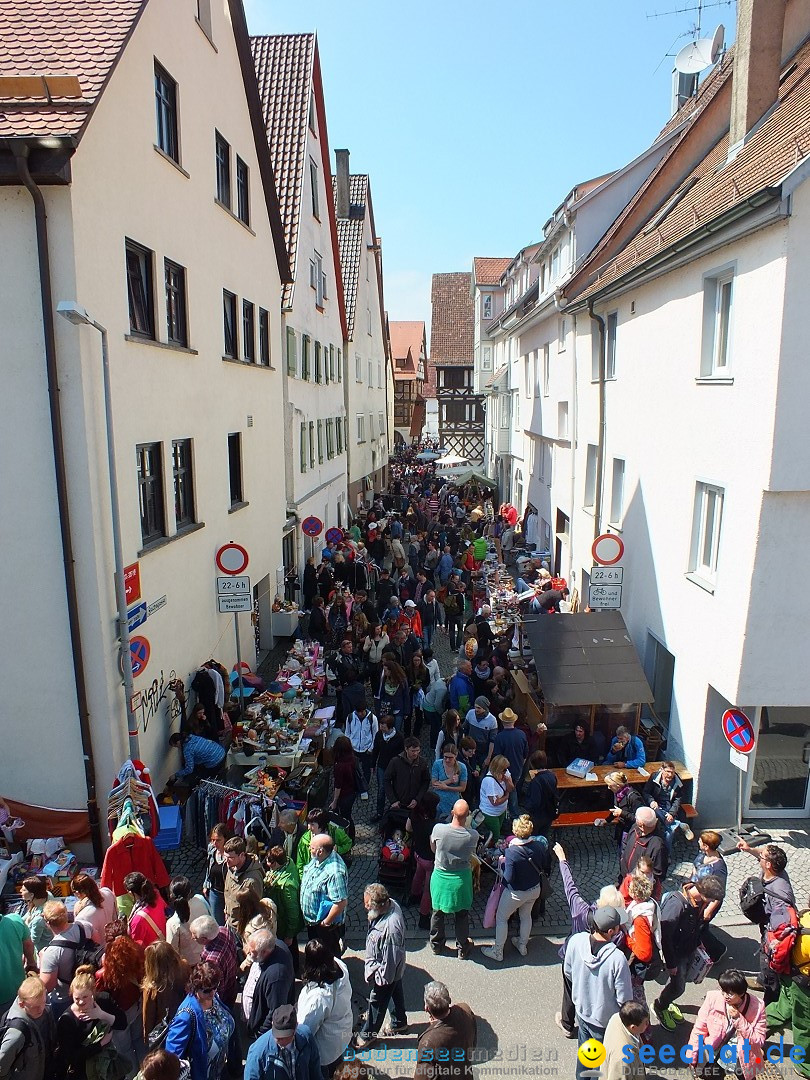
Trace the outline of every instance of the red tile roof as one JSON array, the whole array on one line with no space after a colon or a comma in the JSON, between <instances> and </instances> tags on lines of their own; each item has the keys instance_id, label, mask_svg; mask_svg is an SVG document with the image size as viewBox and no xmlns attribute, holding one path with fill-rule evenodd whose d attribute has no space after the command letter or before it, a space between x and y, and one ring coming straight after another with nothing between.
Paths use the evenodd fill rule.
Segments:
<instances>
[{"instance_id":1,"label":"red tile roof","mask_svg":"<svg viewBox=\"0 0 810 1080\"><path fill-rule=\"evenodd\" d=\"M600 269L598 277L577 299L585 298L619 279L628 271L642 266L649 259L763 190L777 186L810 152L810 41L788 65L794 69L781 83L778 103L732 160L727 163L728 134L707 154L664 206L663 210L633 236L619 254Z\"/></svg>"},{"instance_id":2,"label":"red tile roof","mask_svg":"<svg viewBox=\"0 0 810 1080\"><path fill-rule=\"evenodd\" d=\"M416 379L418 374L418 364L422 349L425 332L425 321L389 321L389 334L394 377L395 381L404 381ZM404 360L404 366L397 363Z\"/></svg>"},{"instance_id":3,"label":"red tile roof","mask_svg":"<svg viewBox=\"0 0 810 1080\"><path fill-rule=\"evenodd\" d=\"M350 175L349 190L350 213L348 219L337 218L337 230L346 309L348 339L353 340L358 282L362 266L363 244L369 179L366 174ZM336 207L337 205L337 179L334 175L332 181Z\"/></svg>"},{"instance_id":4,"label":"red tile roof","mask_svg":"<svg viewBox=\"0 0 810 1080\"><path fill-rule=\"evenodd\" d=\"M54 96L47 98L0 99L0 137L78 136L115 65L148 0L3 0L0 16L0 72L3 76L50 75L69 75L79 78L82 97Z\"/></svg>"},{"instance_id":5,"label":"red tile roof","mask_svg":"<svg viewBox=\"0 0 810 1080\"><path fill-rule=\"evenodd\" d=\"M268 140L291 268L295 273L306 151L310 99L312 93L316 46L315 34L306 33L251 37L251 43ZM284 304L289 307L292 286L285 286Z\"/></svg>"},{"instance_id":6,"label":"red tile roof","mask_svg":"<svg viewBox=\"0 0 810 1080\"><path fill-rule=\"evenodd\" d=\"M430 353L430 364L438 366L472 366L474 361L474 303L470 294L471 276L469 272L433 274L431 295L432 309Z\"/></svg>"},{"instance_id":7,"label":"red tile roof","mask_svg":"<svg viewBox=\"0 0 810 1080\"><path fill-rule=\"evenodd\" d=\"M502 275L512 262L512 258L475 257L474 262L474 279L476 284L487 285L497 285Z\"/></svg>"}]
</instances>

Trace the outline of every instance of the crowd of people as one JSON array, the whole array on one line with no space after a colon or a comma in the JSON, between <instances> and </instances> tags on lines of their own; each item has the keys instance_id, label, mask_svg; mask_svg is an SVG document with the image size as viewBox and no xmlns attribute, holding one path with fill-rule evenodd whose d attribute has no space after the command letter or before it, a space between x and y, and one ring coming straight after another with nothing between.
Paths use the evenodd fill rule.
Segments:
<instances>
[{"instance_id":1,"label":"crowd of people","mask_svg":"<svg viewBox=\"0 0 810 1080\"><path fill-rule=\"evenodd\" d=\"M448 954L448 938L459 961L475 955L469 917L482 857L498 872L489 911L495 941L479 952L490 963L501 964L510 946L519 957L530 957L532 925L557 874L570 909L571 931L560 950L562 986L555 1022L567 1038L605 1043L605 1080L644 1075L640 1061L627 1073L624 1050L647 1042L652 1013L667 1032L685 1022L678 1004L694 964L718 962L725 950L711 929L726 897L727 869L718 832L702 831L689 881L663 892L674 841L692 841L675 766L666 760L639 792L624 772L645 763L643 742L621 726L601 744L579 724L559 751L564 763L581 757L613 766L606 783L613 802L601 824L613 828L617 872L593 901L581 894L564 849L550 840L559 805L556 779L537 734L517 708L509 675L511 634L495 635L478 575L488 542L512 549L517 522L486 492L459 492L410 451L395 461L389 493L302 575L309 635L325 644L336 696L336 728L328 746L334 776L326 806L283 810L265 849L221 822L212 829L200 892L182 875L160 888L140 871L126 875L126 905L86 873L73 878L73 921L39 876L22 882L23 913L0 917L0 1078L102 1080L215 1080L230 1075L259 1080L327 1080L346 1068L347 1049L361 1050L410 1030L404 986L408 952L402 907L383 880L367 884L362 895L367 922L363 972L367 1007L357 1019L351 977L344 956L357 799L369 799L380 847L380 874L399 865L433 954ZM783 848L772 844L758 850L740 842L760 862L742 910L761 928L761 999L738 969L724 971L700 1008L689 1045L748 1042L760 1052L768 1033L789 1026L798 1045L810 1043L810 915L797 912ZM418 1080L470 1080L477 1020L440 982L429 982L421 1003L429 1023L418 1044ZM184 777L220 767L216 732L183 734ZM443 633L457 656L452 673L441 673L431 645ZM532 547L532 514L527 511L520 530L523 544ZM662 973L667 980L649 1004L646 991ZM750 1080L759 1069L746 1063L739 1074Z\"/></svg>"}]
</instances>

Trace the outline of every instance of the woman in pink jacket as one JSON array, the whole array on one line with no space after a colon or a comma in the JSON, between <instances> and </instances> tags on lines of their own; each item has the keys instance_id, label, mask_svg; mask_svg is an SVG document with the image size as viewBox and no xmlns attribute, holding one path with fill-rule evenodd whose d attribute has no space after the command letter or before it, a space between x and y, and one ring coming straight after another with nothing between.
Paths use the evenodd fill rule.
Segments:
<instances>
[{"instance_id":1,"label":"woman in pink jacket","mask_svg":"<svg viewBox=\"0 0 810 1080\"><path fill-rule=\"evenodd\" d=\"M706 1048L711 1047L715 1053L715 1061L722 1046L736 1038L737 1062L745 1080L752 1080L763 1068L763 1047L767 1033L765 1005L748 991L746 978L739 970L730 969L718 977L720 989L708 992L701 1006L689 1040L692 1051L692 1065L706 1064L707 1060L698 1063L698 1049L701 1037ZM747 1062L745 1051L746 1039L748 1043Z\"/></svg>"}]
</instances>

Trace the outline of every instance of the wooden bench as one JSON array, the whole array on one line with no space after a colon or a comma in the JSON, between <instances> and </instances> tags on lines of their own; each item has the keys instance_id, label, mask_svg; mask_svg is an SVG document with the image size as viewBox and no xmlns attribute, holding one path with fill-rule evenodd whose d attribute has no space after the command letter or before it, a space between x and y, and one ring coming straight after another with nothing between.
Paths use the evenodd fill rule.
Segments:
<instances>
[{"instance_id":1,"label":"wooden bench","mask_svg":"<svg viewBox=\"0 0 810 1080\"><path fill-rule=\"evenodd\" d=\"M595 821L606 816L606 810L590 811L566 813L561 813L553 823L553 827L570 827L593 826ZM690 804L682 804L681 808L687 820L693 819L698 815L694 806Z\"/></svg>"}]
</instances>

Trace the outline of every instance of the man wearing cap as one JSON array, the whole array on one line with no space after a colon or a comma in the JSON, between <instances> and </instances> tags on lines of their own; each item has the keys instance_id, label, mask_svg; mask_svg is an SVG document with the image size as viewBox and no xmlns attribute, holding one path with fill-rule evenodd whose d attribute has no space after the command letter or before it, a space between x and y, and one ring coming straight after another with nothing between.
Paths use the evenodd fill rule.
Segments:
<instances>
[{"instance_id":1,"label":"man wearing cap","mask_svg":"<svg viewBox=\"0 0 810 1080\"><path fill-rule=\"evenodd\" d=\"M567 943L563 968L565 977L570 980L571 994L575 1009L579 1047L592 1038L602 1042L608 1022L625 1002L632 1000L633 994L628 960L611 939L621 924L621 916L615 908L608 906L595 909L589 916L589 929L572 935ZM584 1067L578 1059L576 1073L578 1080L583 1075Z\"/></svg>"},{"instance_id":2,"label":"man wearing cap","mask_svg":"<svg viewBox=\"0 0 810 1080\"><path fill-rule=\"evenodd\" d=\"M404 604L402 613L399 617L397 624L397 629L405 629L408 634L412 634L417 638L421 640L422 636L422 621L414 599L407 599Z\"/></svg>"},{"instance_id":3,"label":"man wearing cap","mask_svg":"<svg viewBox=\"0 0 810 1080\"><path fill-rule=\"evenodd\" d=\"M506 708L501 712L499 718L503 727L495 737L493 748L493 756L503 755L508 759L510 774L514 779L516 785L520 784L525 763L528 756L528 740L526 734L515 727L518 717L516 713L510 708ZM518 817L518 795L517 786L509 793L508 812L511 818Z\"/></svg>"},{"instance_id":4,"label":"man wearing cap","mask_svg":"<svg viewBox=\"0 0 810 1080\"><path fill-rule=\"evenodd\" d=\"M319 1052L313 1036L307 1025L298 1023L295 1007L291 1005L281 1005L272 1013L272 1028L257 1039L250 1047L244 1070L244 1080L323 1080L323 1076Z\"/></svg>"},{"instance_id":5,"label":"man wearing cap","mask_svg":"<svg viewBox=\"0 0 810 1080\"><path fill-rule=\"evenodd\" d=\"M329 834L319 834L312 837L310 848L312 858L304 868L301 880L300 905L310 939L317 938L332 950L334 956L339 956L341 951L340 939L344 924L348 897L348 873L345 863L335 849L335 842Z\"/></svg>"}]
</instances>

